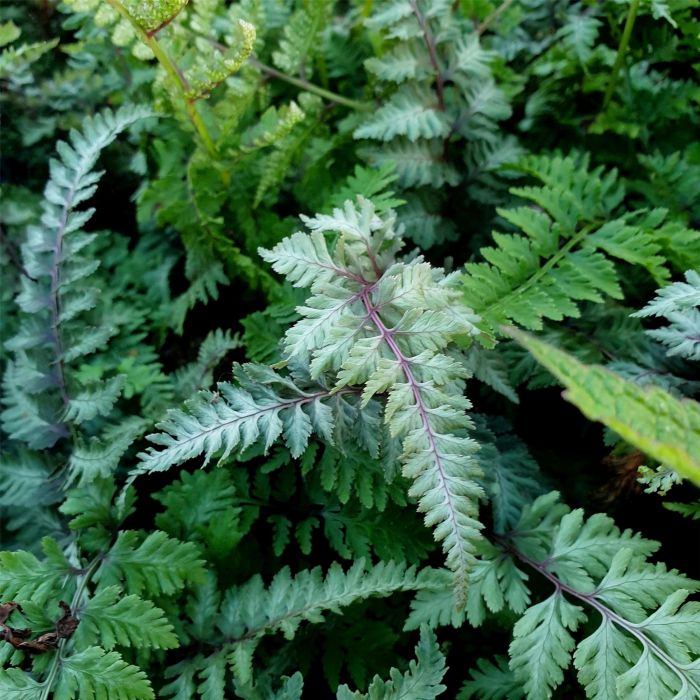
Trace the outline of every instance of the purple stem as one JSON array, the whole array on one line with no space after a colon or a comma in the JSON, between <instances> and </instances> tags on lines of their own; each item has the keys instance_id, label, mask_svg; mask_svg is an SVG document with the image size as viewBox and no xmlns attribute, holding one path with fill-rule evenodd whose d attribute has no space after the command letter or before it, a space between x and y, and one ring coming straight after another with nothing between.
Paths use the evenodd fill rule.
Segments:
<instances>
[{"instance_id":1,"label":"purple stem","mask_svg":"<svg viewBox=\"0 0 700 700\"><path fill-rule=\"evenodd\" d=\"M416 0L409 0L413 12L420 26L429 54L430 61L436 74L436 90L438 101L438 106L440 111L445 111L444 92L444 78L439 64L434 37L432 35L426 19L419 7Z\"/></svg>"},{"instance_id":2,"label":"purple stem","mask_svg":"<svg viewBox=\"0 0 700 700\"><path fill-rule=\"evenodd\" d=\"M67 194L55 240L52 250L53 254L50 276L51 281L50 288L50 313L51 321L50 325L51 339L54 348L57 371L58 388L65 408L69 405L70 399L67 389L63 356L64 352L60 332L60 266L62 255L62 245L68 218L76 192L76 183L80 178L75 178Z\"/></svg>"},{"instance_id":3,"label":"purple stem","mask_svg":"<svg viewBox=\"0 0 700 700\"><path fill-rule=\"evenodd\" d=\"M370 288L368 287L363 290L361 297L367 313L368 319L371 320L394 355L412 391L416 406L422 421L424 430L428 440L430 452L432 453L440 478L442 489L446 496L450 515L449 518L453 532L458 533L459 529L456 511L453 502L453 497L448 486L448 478L445 471L441 454L436 443L436 436L429 420L427 408L421 394L420 385L413 374L410 364L410 360L406 357L398 345L394 336L395 331L385 326L370 298ZM459 569L463 571L467 569L467 563L464 559L464 550L459 546Z\"/></svg>"},{"instance_id":4,"label":"purple stem","mask_svg":"<svg viewBox=\"0 0 700 700\"><path fill-rule=\"evenodd\" d=\"M597 598L598 594L597 590L590 593L585 593L577 590L561 581L556 575L547 569L547 560L539 562L528 557L517 549L513 543L502 538L497 538L501 545L513 556L534 569L553 584L557 593L564 592L594 608L604 619L617 625L638 640L644 648L653 653L669 667L681 680L685 684L691 684L700 698L700 686L696 685L690 677L684 674L681 665L676 663L671 657L645 634L638 624L632 623L626 620L609 608Z\"/></svg>"}]
</instances>

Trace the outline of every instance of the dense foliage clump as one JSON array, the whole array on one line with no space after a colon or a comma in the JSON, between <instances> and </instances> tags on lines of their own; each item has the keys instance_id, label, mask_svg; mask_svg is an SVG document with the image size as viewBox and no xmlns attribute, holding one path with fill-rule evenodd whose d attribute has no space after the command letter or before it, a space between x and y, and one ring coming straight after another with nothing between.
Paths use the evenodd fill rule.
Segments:
<instances>
[{"instance_id":1,"label":"dense foliage clump","mask_svg":"<svg viewBox=\"0 0 700 700\"><path fill-rule=\"evenodd\" d=\"M0 697L15 700L394 698L700 700L700 499L700 174L699 23L691 1L468 0L8 0L0 11L0 70L3 137L0 213L3 322L0 491Z\"/></svg>"}]
</instances>

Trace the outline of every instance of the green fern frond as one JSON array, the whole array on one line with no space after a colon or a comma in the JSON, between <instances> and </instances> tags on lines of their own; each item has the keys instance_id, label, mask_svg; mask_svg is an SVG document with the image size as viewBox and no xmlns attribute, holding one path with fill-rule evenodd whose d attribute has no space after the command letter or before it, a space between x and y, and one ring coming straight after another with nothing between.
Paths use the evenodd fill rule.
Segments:
<instances>
[{"instance_id":1,"label":"green fern frond","mask_svg":"<svg viewBox=\"0 0 700 700\"><path fill-rule=\"evenodd\" d=\"M32 64L36 62L47 53L53 50L59 43L58 39L47 41L38 42L5 48L0 54L0 79L20 83L27 81L30 77L28 70Z\"/></svg>"},{"instance_id":2,"label":"green fern frond","mask_svg":"<svg viewBox=\"0 0 700 700\"><path fill-rule=\"evenodd\" d=\"M233 46L222 53L204 42L196 55L194 65L185 72L186 89L185 96L187 100L197 100L205 97L220 84L243 66L252 53L256 38L256 31L254 26L247 22L239 20L231 38Z\"/></svg>"},{"instance_id":3,"label":"green fern frond","mask_svg":"<svg viewBox=\"0 0 700 700\"><path fill-rule=\"evenodd\" d=\"M496 657L495 662L485 659L478 659L477 668L470 671L471 678L466 681L456 700L470 700L475 697L484 700L520 700L524 697L520 681L516 679L508 664L508 659L504 657Z\"/></svg>"},{"instance_id":4,"label":"green fern frond","mask_svg":"<svg viewBox=\"0 0 700 700\"><path fill-rule=\"evenodd\" d=\"M359 195L372 201L378 213L384 213L401 206L405 201L397 197L394 191L389 189L399 176L395 171L395 164L387 161L377 168L366 168L360 165L355 166L354 172L338 190L332 196L330 204L333 208L342 206L345 201Z\"/></svg>"},{"instance_id":5,"label":"green fern frond","mask_svg":"<svg viewBox=\"0 0 700 700\"><path fill-rule=\"evenodd\" d=\"M407 139L395 139L391 142L383 145L379 148L369 147L363 151L370 162L380 167L385 167L390 163L395 165L400 184L407 188L424 186L428 185L435 188L439 188L446 184L453 186L459 183L461 178L457 169L443 158L444 146L440 141L434 140L412 142Z\"/></svg>"},{"instance_id":6,"label":"green fern frond","mask_svg":"<svg viewBox=\"0 0 700 700\"><path fill-rule=\"evenodd\" d=\"M190 364L183 367L175 373L175 383L179 394L183 397L188 397L198 390L209 388L213 383L213 371L230 352L241 347L242 341L238 335L234 335L228 330L215 329L206 335L199 348L196 360Z\"/></svg>"},{"instance_id":7,"label":"green fern frond","mask_svg":"<svg viewBox=\"0 0 700 700\"><path fill-rule=\"evenodd\" d=\"M119 586L108 586L97 591L78 612L80 624L76 633L76 642L80 648L98 643L108 652L116 646L161 649L172 649L180 645L172 626L165 616L164 612L151 602L134 595L123 595Z\"/></svg>"},{"instance_id":8,"label":"green fern frond","mask_svg":"<svg viewBox=\"0 0 700 700\"><path fill-rule=\"evenodd\" d=\"M16 668L9 668L7 669L0 669L0 691L3 697L9 700L40 700L43 692L43 684L39 683L28 674Z\"/></svg>"},{"instance_id":9,"label":"green fern frond","mask_svg":"<svg viewBox=\"0 0 700 700\"><path fill-rule=\"evenodd\" d=\"M482 481L493 512L493 528L496 533L504 533L515 525L523 508L543 491L538 465L529 453L525 444L519 440L510 430L506 422L498 419L489 419L484 416L475 416L476 430L473 436L480 446L479 458L484 475Z\"/></svg>"},{"instance_id":10,"label":"green fern frond","mask_svg":"<svg viewBox=\"0 0 700 700\"><path fill-rule=\"evenodd\" d=\"M190 0L157 0L154 2L141 2L141 0L121 0L129 13L146 32L153 33L161 27L169 22L185 8ZM83 3L86 0L76 0Z\"/></svg>"},{"instance_id":11,"label":"green fern frond","mask_svg":"<svg viewBox=\"0 0 700 700\"><path fill-rule=\"evenodd\" d=\"M233 452L239 453L260 439L268 450L281 435L289 446L294 456L298 458L305 449L312 430L330 437L333 433L332 411L324 403L332 395L329 389L304 390L291 380L262 365L235 365L234 374L239 386L226 383L219 383L219 393L201 392L186 403L186 411L172 409L158 427L162 432L149 436L150 440L165 449L150 448L140 455L140 464L132 474L166 470L189 459L204 455L205 464L220 452L219 463Z\"/></svg>"},{"instance_id":12,"label":"green fern frond","mask_svg":"<svg viewBox=\"0 0 700 700\"><path fill-rule=\"evenodd\" d=\"M420 639L415 649L415 659L410 662L408 671L402 673L393 667L390 672L390 680L386 681L376 676L368 687L367 693L353 692L345 685L339 687L336 698L340 700L398 700L411 698L417 700L432 700L442 694L447 688L442 683L446 670L446 659L439 649L435 634L425 625L420 632Z\"/></svg>"},{"instance_id":13,"label":"green fern frond","mask_svg":"<svg viewBox=\"0 0 700 700\"><path fill-rule=\"evenodd\" d=\"M101 174L93 169L99 155L122 131L151 114L147 109L127 106L115 112L108 110L84 120L81 131L71 131L70 142L57 143L58 159L50 161L50 177L44 191L41 225L30 224L22 254L27 276L22 276L22 288L16 300L24 316L18 333L8 345L17 355L5 374L5 383L9 390L4 401L3 421L11 437L27 441L30 446L50 446L66 434L65 422L79 423L107 411L115 401L120 388L118 378L103 387L92 387L83 391L73 385L66 368L77 360L103 346L113 332L107 325L92 327L84 315L96 305L97 291L89 286L87 280L99 265L99 261L86 259L81 253L96 236L82 230L95 210L77 208L93 196ZM26 426L32 426L32 433L27 433Z\"/></svg>"},{"instance_id":14,"label":"green fern frond","mask_svg":"<svg viewBox=\"0 0 700 700\"><path fill-rule=\"evenodd\" d=\"M50 598L55 590L60 588L60 582L71 573L72 568L55 541L47 537L42 540L42 548L46 558L42 562L29 552L23 551L10 552L6 551L0 552L0 599L4 601L15 600L19 602L28 601L33 601L40 604Z\"/></svg>"},{"instance_id":15,"label":"green fern frond","mask_svg":"<svg viewBox=\"0 0 700 700\"><path fill-rule=\"evenodd\" d=\"M164 532L155 531L143 538L135 531L123 530L110 550L105 556L104 563L96 573L95 578L103 586L117 585L123 582L129 594L140 594L145 591L150 595L170 595L183 588L188 581L196 582L203 577L203 563L199 557L199 551L194 544L169 538Z\"/></svg>"},{"instance_id":16,"label":"green fern frond","mask_svg":"<svg viewBox=\"0 0 700 700\"><path fill-rule=\"evenodd\" d=\"M120 654L114 651L106 652L99 647L89 647L83 651L72 654L62 659L60 669L53 696L57 700L98 700L98 698L108 698L116 700L154 700L155 696L150 683L144 672L137 667L129 664L123 660Z\"/></svg>"},{"instance_id":17,"label":"green fern frond","mask_svg":"<svg viewBox=\"0 0 700 700\"><path fill-rule=\"evenodd\" d=\"M700 680L694 670L700 650L700 604L685 601L689 591L698 590L699 584L666 567L645 561L659 544L616 528L610 518L599 513L586 520L580 510L573 511L559 503L556 492L538 498L522 515L512 532L482 558L481 596L492 613L509 606L519 617L510 648L510 668L529 700L547 699L563 679L563 671L573 662L588 697L603 700L613 697L646 698L692 697L700 691ZM555 587L550 597L533 605L527 581L531 573L539 574ZM598 628L578 643L573 636L593 612L600 619ZM484 616L480 613L473 618L479 622Z\"/></svg>"},{"instance_id":18,"label":"green fern frond","mask_svg":"<svg viewBox=\"0 0 700 700\"><path fill-rule=\"evenodd\" d=\"M332 565L324 577L320 568L302 571L292 576L287 568L280 570L267 589L258 575L242 586L229 590L223 598L218 625L226 638L237 644L251 642L267 634L281 631L287 639L292 639L303 622L320 623L328 612L339 614L341 610L354 602L375 596L384 597L400 591L412 591L433 585L433 571L418 572L415 568L398 563L381 563L369 568L362 560L355 562L346 572L337 564Z\"/></svg>"},{"instance_id":19,"label":"green fern frond","mask_svg":"<svg viewBox=\"0 0 700 700\"><path fill-rule=\"evenodd\" d=\"M283 37L277 50L273 52L273 60L276 66L287 73L294 75L300 73L308 77L312 72L314 58L320 47L320 34L328 22L332 7L331 3L326 0L319 0L315 2L305 3L305 7L301 8L294 12L284 28Z\"/></svg>"},{"instance_id":20,"label":"green fern frond","mask_svg":"<svg viewBox=\"0 0 700 700\"><path fill-rule=\"evenodd\" d=\"M392 98L361 126L354 131L354 138L389 141L398 136L405 136L411 143L421 139L441 139L448 135L450 127L447 117L435 106L435 97L428 91L412 86L400 89Z\"/></svg>"},{"instance_id":21,"label":"green fern frond","mask_svg":"<svg viewBox=\"0 0 700 700\"><path fill-rule=\"evenodd\" d=\"M589 174L587 158L527 158L523 168L542 182L542 186L512 188L511 192L538 205L498 211L501 217L525 234L493 233L495 246L483 248L481 254L487 262L467 263L463 282L467 301L482 317L483 328L494 333L502 323L515 323L531 330L540 330L545 319L559 320L580 315L579 302L584 301L600 302L607 296L618 299L623 298L619 274L612 260L620 260L645 267L658 280L664 280L669 274L660 255L661 246L655 239L653 229L661 224L665 215L663 211L629 213L615 218L614 213L624 194L614 171L604 175L600 167Z\"/></svg>"},{"instance_id":22,"label":"green fern frond","mask_svg":"<svg viewBox=\"0 0 700 700\"><path fill-rule=\"evenodd\" d=\"M639 387L599 365L585 365L566 353L525 333L510 329L510 334L533 354L535 358L559 379L567 389L565 397L573 403L590 419L600 421L645 453L700 485L700 404L689 399L680 401L659 387ZM664 415L663 424L659 423L659 415Z\"/></svg>"}]
</instances>

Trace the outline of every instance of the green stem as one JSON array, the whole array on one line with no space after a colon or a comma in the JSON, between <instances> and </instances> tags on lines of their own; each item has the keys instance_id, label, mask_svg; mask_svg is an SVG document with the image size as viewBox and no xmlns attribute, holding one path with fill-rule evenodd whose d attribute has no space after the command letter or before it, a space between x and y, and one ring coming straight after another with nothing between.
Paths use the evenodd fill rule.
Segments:
<instances>
[{"instance_id":1,"label":"green stem","mask_svg":"<svg viewBox=\"0 0 700 700\"><path fill-rule=\"evenodd\" d=\"M60 669L60 664L62 657L62 652L66 643L67 639L60 639L57 649L47 676L44 682L41 694L38 700L49 700L52 696L52 690ZM90 564L83 574L74 594L70 606L72 612L79 604L86 587L95 571L98 567L102 560L102 555L98 555Z\"/></svg>"},{"instance_id":2,"label":"green stem","mask_svg":"<svg viewBox=\"0 0 700 700\"><path fill-rule=\"evenodd\" d=\"M372 109L371 105L347 98L332 92L300 78L296 78L273 68L252 57L248 59L251 64L269 76L276 78L307 91L318 95L326 100L340 104L359 111L368 111Z\"/></svg>"},{"instance_id":3,"label":"green stem","mask_svg":"<svg viewBox=\"0 0 700 700\"><path fill-rule=\"evenodd\" d=\"M605 95L602 109L605 110L611 99L615 89L618 77L631 36L640 3L639 0L632 0L630 5L615 61Z\"/></svg>"},{"instance_id":4,"label":"green stem","mask_svg":"<svg viewBox=\"0 0 700 700\"><path fill-rule=\"evenodd\" d=\"M494 22L510 7L514 0L505 0L475 28L476 33L479 35L483 34L491 25Z\"/></svg>"},{"instance_id":5,"label":"green stem","mask_svg":"<svg viewBox=\"0 0 700 700\"><path fill-rule=\"evenodd\" d=\"M144 30L121 3L120 0L107 0L111 7L132 25L142 42L148 46L180 94L183 101L189 118L210 155L216 155L216 146L201 116L197 110L195 102L187 97L188 83L173 60L163 48L155 37Z\"/></svg>"}]
</instances>

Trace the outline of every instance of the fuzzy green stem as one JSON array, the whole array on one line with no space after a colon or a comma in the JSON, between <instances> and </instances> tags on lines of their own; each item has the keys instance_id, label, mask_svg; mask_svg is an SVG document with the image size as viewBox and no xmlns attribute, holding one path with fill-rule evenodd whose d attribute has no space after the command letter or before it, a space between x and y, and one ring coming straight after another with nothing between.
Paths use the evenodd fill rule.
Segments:
<instances>
[{"instance_id":1,"label":"fuzzy green stem","mask_svg":"<svg viewBox=\"0 0 700 700\"><path fill-rule=\"evenodd\" d=\"M210 155L216 155L216 146L201 116L197 110L195 102L187 97L188 83L173 60L163 48L154 35L145 31L131 15L119 0L107 0L110 6L115 10L126 20L130 23L143 43L148 46L178 91L184 103L189 118Z\"/></svg>"},{"instance_id":2,"label":"fuzzy green stem","mask_svg":"<svg viewBox=\"0 0 700 700\"><path fill-rule=\"evenodd\" d=\"M632 33L638 10L640 4L639 0L632 0L630 5L622 35L608 85L605 95L602 109L605 110L611 99L615 89L618 77Z\"/></svg>"}]
</instances>

